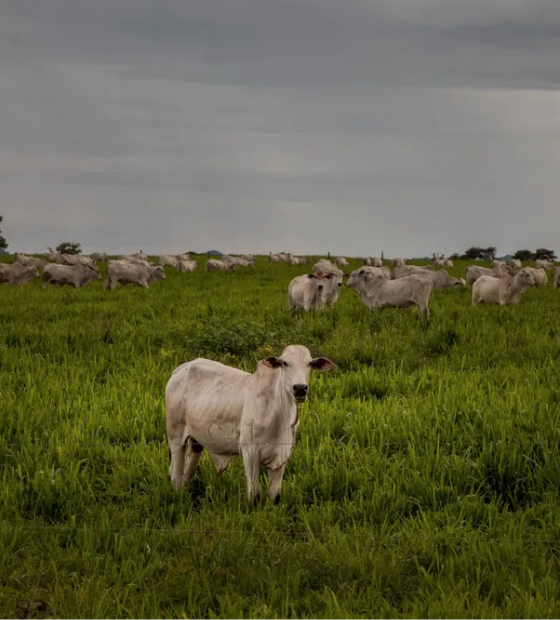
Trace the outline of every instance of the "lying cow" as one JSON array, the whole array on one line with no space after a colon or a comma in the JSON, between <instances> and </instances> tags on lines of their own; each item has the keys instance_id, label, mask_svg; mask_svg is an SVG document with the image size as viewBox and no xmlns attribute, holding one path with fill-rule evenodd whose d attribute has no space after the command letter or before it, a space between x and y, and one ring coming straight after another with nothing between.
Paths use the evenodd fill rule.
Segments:
<instances>
[{"instance_id":1,"label":"lying cow","mask_svg":"<svg viewBox=\"0 0 560 620\"><path fill-rule=\"evenodd\" d=\"M86 285L93 280L100 280L101 276L97 267L82 264L68 265L48 264L43 271L43 289L47 288L49 284L53 286L58 285L68 285L78 289Z\"/></svg>"},{"instance_id":2,"label":"lying cow","mask_svg":"<svg viewBox=\"0 0 560 620\"><path fill-rule=\"evenodd\" d=\"M488 276L492 277L499 278L507 274L507 270L504 266L500 266L493 268L487 268L475 265L472 265L465 268L465 280L468 285L473 285L477 279L483 276Z\"/></svg>"},{"instance_id":3,"label":"lying cow","mask_svg":"<svg viewBox=\"0 0 560 620\"><path fill-rule=\"evenodd\" d=\"M346 285L353 288L359 293L362 300L369 308L388 307L407 308L415 304L418 308L420 319L430 315L428 305L433 288L432 281L424 275L417 274L393 280L388 280L381 274L368 273L367 268L362 268L351 273Z\"/></svg>"},{"instance_id":4,"label":"lying cow","mask_svg":"<svg viewBox=\"0 0 560 620\"><path fill-rule=\"evenodd\" d=\"M10 286L23 286L28 282L39 277L39 273L36 267L32 265L24 265L16 263L11 264L0 264L0 283L9 283Z\"/></svg>"},{"instance_id":5,"label":"lying cow","mask_svg":"<svg viewBox=\"0 0 560 620\"><path fill-rule=\"evenodd\" d=\"M147 288L158 280L165 280L166 277L162 266L151 266L147 264L113 260L108 262L107 277L104 286L104 290L114 290L119 282L122 285L134 284L143 288Z\"/></svg>"},{"instance_id":6,"label":"lying cow","mask_svg":"<svg viewBox=\"0 0 560 620\"><path fill-rule=\"evenodd\" d=\"M525 269L521 269L514 277L508 274L499 278L488 276L482 276L475 281L472 290L472 304L476 305L481 302L489 304L506 305L518 304L523 293L536 284L531 273Z\"/></svg>"},{"instance_id":7,"label":"lying cow","mask_svg":"<svg viewBox=\"0 0 560 620\"><path fill-rule=\"evenodd\" d=\"M167 384L165 393L167 438L171 461L169 473L175 490L179 490L190 481L206 447L220 475L226 470L232 458L241 454L244 463L249 501L260 499L260 466L267 466L269 475L269 499L279 504L282 478L286 464L292 452L299 423L298 405L306 400L308 393L308 383L311 370L327 371L335 367L333 362L325 358L312 358L308 349L300 345L290 345L285 348L280 357L269 357L259 362L255 373L251 374L208 359L199 358L175 368Z\"/></svg>"},{"instance_id":8,"label":"lying cow","mask_svg":"<svg viewBox=\"0 0 560 620\"><path fill-rule=\"evenodd\" d=\"M401 266L395 269L395 279L401 279L408 276L417 274L422 275L428 278L432 281L434 290L441 290L454 287L461 287L466 286L466 281L461 278L456 278L451 276L443 269L436 271L416 268L412 266Z\"/></svg>"}]
</instances>

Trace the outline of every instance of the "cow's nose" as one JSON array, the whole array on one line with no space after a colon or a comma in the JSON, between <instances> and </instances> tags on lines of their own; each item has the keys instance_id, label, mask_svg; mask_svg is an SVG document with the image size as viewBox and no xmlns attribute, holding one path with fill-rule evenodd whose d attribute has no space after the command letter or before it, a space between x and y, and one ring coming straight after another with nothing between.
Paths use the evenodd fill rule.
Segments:
<instances>
[{"instance_id":1,"label":"cow's nose","mask_svg":"<svg viewBox=\"0 0 560 620\"><path fill-rule=\"evenodd\" d=\"M293 392L295 397L304 397L307 395L308 391L308 385L306 384L294 384L293 387Z\"/></svg>"},{"instance_id":2,"label":"cow's nose","mask_svg":"<svg viewBox=\"0 0 560 620\"><path fill-rule=\"evenodd\" d=\"M319 291L322 291L323 289L323 285L319 285L318 288Z\"/></svg>"}]
</instances>

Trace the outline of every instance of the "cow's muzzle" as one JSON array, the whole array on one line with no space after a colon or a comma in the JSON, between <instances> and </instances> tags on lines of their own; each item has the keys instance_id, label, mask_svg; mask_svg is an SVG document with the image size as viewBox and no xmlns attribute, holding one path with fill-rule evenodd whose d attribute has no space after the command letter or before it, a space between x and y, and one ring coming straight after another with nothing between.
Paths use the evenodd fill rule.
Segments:
<instances>
[{"instance_id":1,"label":"cow's muzzle","mask_svg":"<svg viewBox=\"0 0 560 620\"><path fill-rule=\"evenodd\" d=\"M308 385L304 384L293 384L293 391L294 399L298 402L303 402L307 399L308 391Z\"/></svg>"}]
</instances>

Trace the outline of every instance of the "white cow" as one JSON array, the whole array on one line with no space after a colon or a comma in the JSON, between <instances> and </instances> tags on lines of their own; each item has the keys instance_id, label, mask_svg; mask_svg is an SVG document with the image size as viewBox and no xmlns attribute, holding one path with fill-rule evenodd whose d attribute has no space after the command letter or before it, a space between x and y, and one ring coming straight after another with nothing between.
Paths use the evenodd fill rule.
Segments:
<instances>
[{"instance_id":1,"label":"white cow","mask_svg":"<svg viewBox=\"0 0 560 620\"><path fill-rule=\"evenodd\" d=\"M146 264L123 261L112 260L108 262L107 278L104 284L104 290L114 290L119 282L121 285L135 284L143 288L147 288L157 281L166 279L165 273L162 266L150 266Z\"/></svg>"},{"instance_id":2,"label":"white cow","mask_svg":"<svg viewBox=\"0 0 560 620\"><path fill-rule=\"evenodd\" d=\"M38 269L32 265L24 265L19 263L7 264L0 263L0 283L9 283L9 286L23 286L30 281L39 277Z\"/></svg>"},{"instance_id":3,"label":"white cow","mask_svg":"<svg viewBox=\"0 0 560 620\"><path fill-rule=\"evenodd\" d=\"M83 264L79 263L74 265L70 265L48 264L43 271L43 289L47 288L49 284L53 286L60 285L67 285L79 288L86 285L93 280L100 280L101 276L98 268L89 264Z\"/></svg>"},{"instance_id":4,"label":"white cow","mask_svg":"<svg viewBox=\"0 0 560 620\"><path fill-rule=\"evenodd\" d=\"M398 279L412 275L417 274L423 275L430 271L433 271L433 266L429 264L421 266L415 265L403 265L398 266L394 269L393 274L394 279Z\"/></svg>"},{"instance_id":5,"label":"white cow","mask_svg":"<svg viewBox=\"0 0 560 620\"><path fill-rule=\"evenodd\" d=\"M106 253L102 252L95 252L90 255L91 259L96 262L108 262L108 257Z\"/></svg>"},{"instance_id":6,"label":"white cow","mask_svg":"<svg viewBox=\"0 0 560 620\"><path fill-rule=\"evenodd\" d=\"M454 265L451 259L447 258L449 259L445 259L443 267L446 269L451 269L455 266Z\"/></svg>"},{"instance_id":7,"label":"white cow","mask_svg":"<svg viewBox=\"0 0 560 620\"><path fill-rule=\"evenodd\" d=\"M396 267L403 265L406 265L406 260L401 258L397 258L393 259L393 266Z\"/></svg>"},{"instance_id":8,"label":"white cow","mask_svg":"<svg viewBox=\"0 0 560 620\"><path fill-rule=\"evenodd\" d=\"M367 271L367 268L362 268L351 273L346 285L353 288L359 293L362 300L369 308L390 307L408 308L413 305L417 305L421 321L425 315L429 318L429 311L428 304L433 288L432 281L423 275L417 274L394 280L388 280L380 274L373 274Z\"/></svg>"},{"instance_id":9,"label":"white cow","mask_svg":"<svg viewBox=\"0 0 560 620\"><path fill-rule=\"evenodd\" d=\"M177 262L177 270L180 272L191 272L197 269L199 265L197 261L183 260Z\"/></svg>"},{"instance_id":10,"label":"white cow","mask_svg":"<svg viewBox=\"0 0 560 620\"><path fill-rule=\"evenodd\" d=\"M349 265L348 260L344 257L337 257L334 262L338 267L344 267Z\"/></svg>"},{"instance_id":11,"label":"white cow","mask_svg":"<svg viewBox=\"0 0 560 620\"><path fill-rule=\"evenodd\" d=\"M535 261L535 268L537 268L550 269L554 267L554 263L550 261L543 259L538 259L536 260Z\"/></svg>"},{"instance_id":12,"label":"white cow","mask_svg":"<svg viewBox=\"0 0 560 620\"><path fill-rule=\"evenodd\" d=\"M159 264L162 266L167 266L176 268L177 266L178 259L176 256L170 255L161 255L163 256L159 256Z\"/></svg>"},{"instance_id":13,"label":"white cow","mask_svg":"<svg viewBox=\"0 0 560 620\"><path fill-rule=\"evenodd\" d=\"M243 457L249 501L260 499L260 466L267 466L269 476L269 499L279 504L282 478L286 464L292 452L299 423L298 405L306 400L311 370L325 371L336 367L332 361L321 357L313 359L305 346L291 345L284 349L280 357L271 356L259 362L255 373L251 374L208 359L199 358L183 364L175 369L167 384L165 393L167 438L171 461L169 473L175 490L179 490L190 481L206 447L220 475L226 470L231 459L239 455Z\"/></svg>"},{"instance_id":14,"label":"white cow","mask_svg":"<svg viewBox=\"0 0 560 620\"><path fill-rule=\"evenodd\" d=\"M522 268L522 263L519 259L511 258L509 262L509 267L517 270Z\"/></svg>"},{"instance_id":15,"label":"white cow","mask_svg":"<svg viewBox=\"0 0 560 620\"><path fill-rule=\"evenodd\" d=\"M554 288L556 289L560 288L560 267L556 267L554 274Z\"/></svg>"},{"instance_id":16,"label":"white cow","mask_svg":"<svg viewBox=\"0 0 560 620\"><path fill-rule=\"evenodd\" d=\"M545 268L538 268L538 269L530 267L526 267L522 269L531 274L535 283L537 287L545 286L548 282L548 277Z\"/></svg>"},{"instance_id":17,"label":"white cow","mask_svg":"<svg viewBox=\"0 0 560 620\"><path fill-rule=\"evenodd\" d=\"M323 306L323 292L325 280L324 272L320 271L300 276L293 278L288 287L289 303L291 309L302 308L306 311L315 310L320 310Z\"/></svg>"},{"instance_id":18,"label":"white cow","mask_svg":"<svg viewBox=\"0 0 560 620\"><path fill-rule=\"evenodd\" d=\"M475 265L472 265L465 268L465 278L468 285L473 285L477 279L483 276L488 276L492 277L499 278L507 274L507 270L505 267L487 268Z\"/></svg>"},{"instance_id":19,"label":"white cow","mask_svg":"<svg viewBox=\"0 0 560 620\"><path fill-rule=\"evenodd\" d=\"M206 264L205 269L206 272L213 271L224 271L233 270L236 265L232 263L226 263L225 261L214 259L209 259Z\"/></svg>"},{"instance_id":20,"label":"white cow","mask_svg":"<svg viewBox=\"0 0 560 620\"><path fill-rule=\"evenodd\" d=\"M421 274L427 277L432 281L434 290L441 290L451 288L462 287L466 286L466 281L462 278L456 278L451 276L443 269L435 271L426 270Z\"/></svg>"},{"instance_id":21,"label":"white cow","mask_svg":"<svg viewBox=\"0 0 560 620\"><path fill-rule=\"evenodd\" d=\"M474 282L472 292L472 304L476 305L481 302L500 305L512 305L518 303L522 294L532 286L536 284L530 272L523 268L514 276L507 274L499 278L490 276L482 276Z\"/></svg>"}]
</instances>

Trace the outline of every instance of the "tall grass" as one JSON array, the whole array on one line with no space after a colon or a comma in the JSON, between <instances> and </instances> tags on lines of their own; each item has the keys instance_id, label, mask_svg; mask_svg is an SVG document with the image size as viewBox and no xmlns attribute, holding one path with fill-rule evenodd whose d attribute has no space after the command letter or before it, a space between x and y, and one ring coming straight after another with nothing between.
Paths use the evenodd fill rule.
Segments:
<instances>
[{"instance_id":1,"label":"tall grass","mask_svg":"<svg viewBox=\"0 0 560 620\"><path fill-rule=\"evenodd\" d=\"M469 289L435 293L429 325L421 326L415 311L368 310L353 291L344 288L336 307L317 314L291 313L287 303L287 284L306 267L270 264L260 258L256 268L229 273L179 273L166 268L167 279L148 290L123 288L107 293L99 282L82 289L41 290L39 281L20 289L2 288L0 312L0 617L420 617L557 617L560 613L560 386L557 379L560 350L560 296L550 287L530 290L516 307L471 307ZM248 507L241 460L236 460L221 479L207 457L203 458L190 493L174 494L169 481L164 418L164 386L174 367L200 355L253 371L257 361L293 342L336 361L336 371L312 377L309 402L303 406L297 444L285 474L281 506ZM459 264L452 274L460 275L465 265Z\"/></svg>"}]
</instances>

